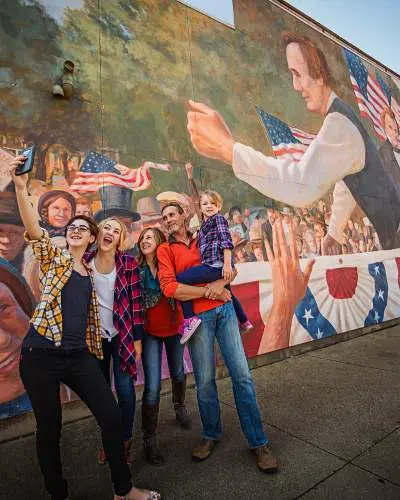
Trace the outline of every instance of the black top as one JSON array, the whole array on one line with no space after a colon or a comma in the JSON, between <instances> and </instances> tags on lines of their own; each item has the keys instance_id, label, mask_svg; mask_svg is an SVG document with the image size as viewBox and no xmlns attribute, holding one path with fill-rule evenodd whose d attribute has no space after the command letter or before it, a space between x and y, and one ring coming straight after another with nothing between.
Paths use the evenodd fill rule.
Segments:
<instances>
[{"instance_id":1,"label":"black top","mask_svg":"<svg viewBox=\"0 0 400 500\"><path fill-rule=\"evenodd\" d=\"M88 312L92 289L92 284L89 276L82 276L78 272L73 271L70 278L63 288L61 293L62 307L63 333L61 347L56 347L52 341L37 333L36 329L31 325L30 329L23 342L23 348L32 347L49 348L70 350L83 349L87 349L86 338L86 331Z\"/></svg>"}]
</instances>

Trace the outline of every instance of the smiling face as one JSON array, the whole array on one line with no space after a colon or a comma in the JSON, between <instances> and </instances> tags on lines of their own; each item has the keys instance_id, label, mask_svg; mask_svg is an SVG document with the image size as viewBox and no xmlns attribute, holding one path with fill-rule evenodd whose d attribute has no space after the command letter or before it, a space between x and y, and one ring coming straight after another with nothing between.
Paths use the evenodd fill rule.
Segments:
<instances>
[{"instance_id":1,"label":"smiling face","mask_svg":"<svg viewBox=\"0 0 400 500\"><path fill-rule=\"evenodd\" d=\"M140 250L144 256L156 255L155 254L155 253L157 249L157 242L155 238L154 231L151 229L147 229L142 235L139 242L139 246Z\"/></svg>"},{"instance_id":2,"label":"smiling face","mask_svg":"<svg viewBox=\"0 0 400 500\"><path fill-rule=\"evenodd\" d=\"M201 196L200 201L200 208L205 220L211 217L219 212L220 208L209 196L205 194Z\"/></svg>"},{"instance_id":3,"label":"smiling face","mask_svg":"<svg viewBox=\"0 0 400 500\"><path fill-rule=\"evenodd\" d=\"M182 231L185 227L186 219L184 212L180 213L178 206L169 205L164 208L162 212L162 216L165 227L168 233L171 234Z\"/></svg>"},{"instance_id":4,"label":"smiling face","mask_svg":"<svg viewBox=\"0 0 400 500\"><path fill-rule=\"evenodd\" d=\"M112 219L108 219L104 221L104 223L100 224L98 237L97 241L99 249L104 252L111 251L109 252L115 252L121 245L122 233L123 233L121 224L118 220Z\"/></svg>"},{"instance_id":5,"label":"smiling face","mask_svg":"<svg viewBox=\"0 0 400 500\"><path fill-rule=\"evenodd\" d=\"M59 228L65 227L69 220L72 216L72 206L65 198L59 197L48 206L48 213L47 218L50 225L54 227Z\"/></svg>"},{"instance_id":6,"label":"smiling face","mask_svg":"<svg viewBox=\"0 0 400 500\"><path fill-rule=\"evenodd\" d=\"M321 114L325 114L327 110L328 99L331 92L331 89L325 85L322 78L315 79L311 77L308 66L298 43L289 43L286 48L286 53L288 68L292 75L293 88L301 94L309 111Z\"/></svg>"},{"instance_id":7,"label":"smiling face","mask_svg":"<svg viewBox=\"0 0 400 500\"><path fill-rule=\"evenodd\" d=\"M86 249L90 244L94 242L95 236L91 234L90 229L88 222L83 219L77 219L73 220L73 222L67 226L66 239L67 245L69 249Z\"/></svg>"},{"instance_id":8,"label":"smiling face","mask_svg":"<svg viewBox=\"0 0 400 500\"><path fill-rule=\"evenodd\" d=\"M0 282L0 404L1 404L16 398L24 392L24 388L19 376L19 362L22 340L26 333L29 327L29 319L20 306L12 292L5 283Z\"/></svg>"}]
</instances>

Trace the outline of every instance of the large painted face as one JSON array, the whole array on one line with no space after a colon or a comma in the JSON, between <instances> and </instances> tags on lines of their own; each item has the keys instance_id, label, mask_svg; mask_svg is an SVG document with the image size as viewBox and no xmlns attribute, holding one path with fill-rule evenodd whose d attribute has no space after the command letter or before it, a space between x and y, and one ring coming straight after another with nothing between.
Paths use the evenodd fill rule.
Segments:
<instances>
[{"instance_id":1,"label":"large painted face","mask_svg":"<svg viewBox=\"0 0 400 500\"><path fill-rule=\"evenodd\" d=\"M326 114L327 100L326 98L327 90L326 86L321 78L315 79L310 76L308 66L298 43L290 43L286 48L286 53L288 68L292 75L293 88L301 94L309 111L322 114Z\"/></svg>"},{"instance_id":2,"label":"large painted face","mask_svg":"<svg viewBox=\"0 0 400 500\"><path fill-rule=\"evenodd\" d=\"M0 257L1 257L9 261L13 261L22 250L24 246L24 229L23 227L11 224L0 224Z\"/></svg>"},{"instance_id":3,"label":"large painted face","mask_svg":"<svg viewBox=\"0 0 400 500\"><path fill-rule=\"evenodd\" d=\"M185 213L180 214L177 207L173 206L168 206L163 210L162 215L164 224L169 234L174 234L172 233L178 232L185 228Z\"/></svg>"},{"instance_id":4,"label":"large painted face","mask_svg":"<svg viewBox=\"0 0 400 500\"><path fill-rule=\"evenodd\" d=\"M22 340L26 333L29 327L29 319L20 306L12 292L5 283L0 282L0 404L14 399L24 393L24 388L19 375L19 362Z\"/></svg>"},{"instance_id":5,"label":"large painted face","mask_svg":"<svg viewBox=\"0 0 400 500\"><path fill-rule=\"evenodd\" d=\"M72 207L70 203L64 198L60 197L53 201L48 207L48 221L50 225L54 227L59 228L65 227L68 222L72 216Z\"/></svg>"},{"instance_id":6,"label":"large painted face","mask_svg":"<svg viewBox=\"0 0 400 500\"><path fill-rule=\"evenodd\" d=\"M387 136L390 142L394 148L398 149L400 146L399 127L395 119L388 115L385 116L384 125L384 129Z\"/></svg>"}]
</instances>

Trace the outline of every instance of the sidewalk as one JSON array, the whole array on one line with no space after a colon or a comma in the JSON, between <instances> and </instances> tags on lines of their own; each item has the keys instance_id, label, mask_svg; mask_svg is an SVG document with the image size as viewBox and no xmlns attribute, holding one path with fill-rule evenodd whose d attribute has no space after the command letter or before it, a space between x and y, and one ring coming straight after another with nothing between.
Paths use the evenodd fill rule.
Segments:
<instances>
[{"instance_id":1,"label":"sidewalk","mask_svg":"<svg viewBox=\"0 0 400 500\"><path fill-rule=\"evenodd\" d=\"M248 499L396 499L400 497L400 325L254 370L253 375L266 429L269 434L274 452L281 458L281 471L273 476L262 474L257 469L239 427L229 379L218 382L224 431L224 436L212 457L204 463L192 463L189 452L201 435L194 390L188 390L188 404L193 420L193 429L184 432L175 424L169 396L163 396L160 422L159 441L168 462L164 467L149 467L141 457L140 426L140 404L136 419L136 437L134 445L134 480L139 486L157 488L165 500ZM92 417L63 426L63 458L66 476L70 485L70 500L108 500L112 497L107 466L97 466L96 457L99 434ZM0 445L0 499L27 500L46 499L36 461L33 435Z\"/></svg>"}]
</instances>

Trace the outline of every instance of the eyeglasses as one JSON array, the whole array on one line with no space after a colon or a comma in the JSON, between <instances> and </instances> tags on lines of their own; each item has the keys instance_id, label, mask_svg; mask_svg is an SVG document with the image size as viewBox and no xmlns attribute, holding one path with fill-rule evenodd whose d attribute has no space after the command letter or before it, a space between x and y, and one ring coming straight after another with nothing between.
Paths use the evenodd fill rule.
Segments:
<instances>
[{"instance_id":1,"label":"eyeglasses","mask_svg":"<svg viewBox=\"0 0 400 500\"><path fill-rule=\"evenodd\" d=\"M82 225L79 226L71 224L72 225L67 226L66 230L68 231L66 232L73 232L76 230L80 233L85 233L89 231L90 230L88 226Z\"/></svg>"}]
</instances>

